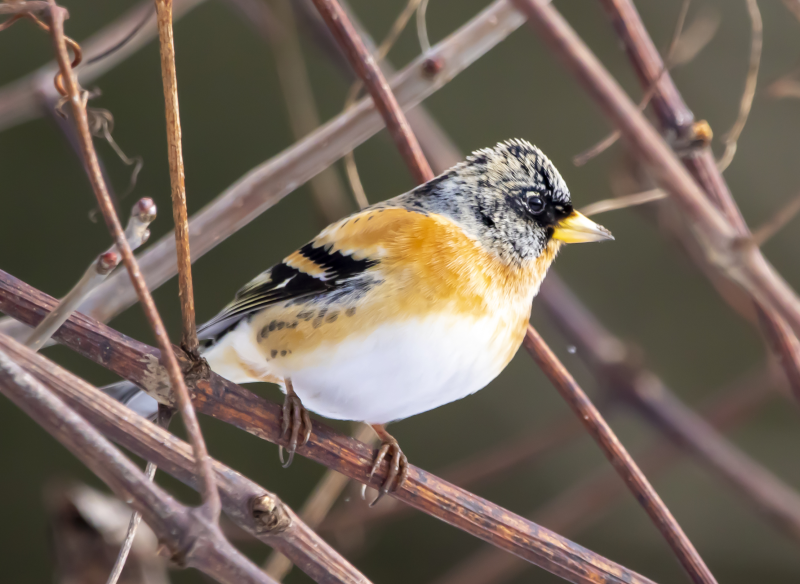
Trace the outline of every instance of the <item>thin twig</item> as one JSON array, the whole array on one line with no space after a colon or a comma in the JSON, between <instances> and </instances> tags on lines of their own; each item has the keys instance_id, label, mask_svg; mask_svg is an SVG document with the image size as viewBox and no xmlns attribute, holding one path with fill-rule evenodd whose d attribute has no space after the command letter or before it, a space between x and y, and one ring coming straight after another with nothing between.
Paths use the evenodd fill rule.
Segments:
<instances>
[{"instance_id":1,"label":"thin twig","mask_svg":"<svg viewBox=\"0 0 800 584\"><path fill-rule=\"evenodd\" d=\"M197 568L220 582L231 584L251 583L270 584L275 583L227 542L217 527L203 516L185 507L153 483L97 430L72 410L40 382L11 359L6 351L0 349L0 391L66 447L110 487L121 500L129 501L140 512L176 561ZM27 350L28 358L42 358ZM52 21L57 22L59 17L54 9ZM17 343L16 348L24 354L26 349Z\"/></svg>"},{"instance_id":2,"label":"thin twig","mask_svg":"<svg viewBox=\"0 0 800 584\"><path fill-rule=\"evenodd\" d=\"M585 215L589 216L641 205L664 199L668 195L661 189L652 189L650 190L641 192L603 200L587 205L579 211Z\"/></svg>"},{"instance_id":3,"label":"thin twig","mask_svg":"<svg viewBox=\"0 0 800 584\"><path fill-rule=\"evenodd\" d=\"M63 35L63 13L56 9L55 0L48 0L53 9L51 26L55 50L76 125L87 170L102 213L124 262L147 318L164 356L167 371L172 389L176 396L179 410L190 437L195 453L198 466L198 475L202 477L204 486L203 490L204 510L209 520L215 521L219 514L220 502L210 465L210 461L198 422L180 368L172 350L169 339L154 302L131 250L112 204L104 181L101 175L89 128L85 106L71 65Z\"/></svg>"},{"instance_id":4,"label":"thin twig","mask_svg":"<svg viewBox=\"0 0 800 584\"><path fill-rule=\"evenodd\" d=\"M116 584L124 568L143 515L139 512L135 510L131 516L124 540L106 584ZM147 462L145 470L145 476L152 483L158 467L152 462Z\"/></svg>"},{"instance_id":5,"label":"thin twig","mask_svg":"<svg viewBox=\"0 0 800 584\"><path fill-rule=\"evenodd\" d=\"M428 52L431 47L428 35L426 15L429 0L422 0L417 9L416 18L417 31L421 52L424 54Z\"/></svg>"},{"instance_id":6,"label":"thin twig","mask_svg":"<svg viewBox=\"0 0 800 584\"><path fill-rule=\"evenodd\" d=\"M122 256L116 251L116 247L112 245L110 249L100 255L90 266L78 282L61 301L57 309L50 313L32 332L25 344L34 351L38 351L77 308L83 299L104 280L119 263ZM143 198L134 205L130 218L125 230L125 236L132 250L136 249L146 242L150 234L148 226L156 218L156 206L150 198Z\"/></svg>"},{"instance_id":7,"label":"thin twig","mask_svg":"<svg viewBox=\"0 0 800 584\"><path fill-rule=\"evenodd\" d=\"M312 529L316 530L325 519L336 501L350 481L349 477L329 468L325 473L312 492L298 513L302 520ZM267 559L263 568L265 572L278 582L282 582L291 570L293 564L289 558L275 550ZM374 432L368 424L359 424L353 438L358 441L370 444L376 439Z\"/></svg>"},{"instance_id":8,"label":"thin twig","mask_svg":"<svg viewBox=\"0 0 800 584\"><path fill-rule=\"evenodd\" d=\"M641 584L649 580L517 515L418 468L411 465L407 483L391 495L410 505L531 562L574 583L594 584L599 581L611 584ZM133 340L82 314L76 312L55 335L54 339L137 384L158 400L164 401L163 388L166 376L159 365L160 351ZM281 443L282 406L266 400L210 371L203 379L188 379L198 410L273 443ZM371 476L370 472L376 451L316 421L312 421L312 432L308 443L298 448L297 453L337 470L353 479L373 487L381 486L389 469L386 462ZM55 300L0 270L0 310L31 325L37 323L56 304ZM160 468L170 472L162 458L153 456ZM188 364L188 359L181 354L181 361Z\"/></svg>"},{"instance_id":9,"label":"thin twig","mask_svg":"<svg viewBox=\"0 0 800 584\"><path fill-rule=\"evenodd\" d=\"M724 172L732 161L736 153L738 140L746 124L751 109L757 86L757 78L760 65L763 43L763 24L757 0L746 0L751 24L751 44L749 64L744 91L741 100L738 116L732 128L724 138L725 150L718 164L719 171Z\"/></svg>"},{"instance_id":10,"label":"thin twig","mask_svg":"<svg viewBox=\"0 0 800 584\"><path fill-rule=\"evenodd\" d=\"M333 34L344 49L348 59L369 92L402 156L409 167L417 183L423 183L433 178L433 174L415 138L411 132L404 114L382 73L355 30L348 17L336 0L314 0L314 3Z\"/></svg>"},{"instance_id":11,"label":"thin twig","mask_svg":"<svg viewBox=\"0 0 800 584\"><path fill-rule=\"evenodd\" d=\"M691 0L683 0L679 13L670 44L666 54L664 69L662 74L671 68L673 64L673 56L681 36L691 2ZM612 146L619 138L621 134L619 130L614 130L613 132L593 146L573 157L573 164L580 167ZM640 111L644 111L655 93L656 88L657 78L645 92L639 103L638 107Z\"/></svg>"},{"instance_id":12,"label":"thin twig","mask_svg":"<svg viewBox=\"0 0 800 584\"><path fill-rule=\"evenodd\" d=\"M383 41L374 52L376 61L380 64L385 58L413 15L420 5L420 0L408 0L407 4L395 20ZM360 209L367 207L369 203L358 172L354 152L350 150L343 158L345 168L349 183L355 199ZM361 79L356 79L350 88L345 99L344 110L346 110L354 104L363 86ZM359 30L357 25L353 23L359 37L363 37L363 32Z\"/></svg>"},{"instance_id":13,"label":"thin twig","mask_svg":"<svg viewBox=\"0 0 800 584\"><path fill-rule=\"evenodd\" d=\"M175 54L172 23L172 0L154 0L156 7L162 79L165 102L165 110L172 203L178 261L178 278L182 328L182 347L191 355L198 357L198 344L195 314L188 226L188 220L179 108L175 62ZM215 512L213 506L208 512Z\"/></svg>"},{"instance_id":14,"label":"thin twig","mask_svg":"<svg viewBox=\"0 0 800 584\"><path fill-rule=\"evenodd\" d=\"M796 216L800 209L800 194L798 194L787 204L771 219L754 231L751 240L753 244L759 247L771 238Z\"/></svg>"}]
</instances>

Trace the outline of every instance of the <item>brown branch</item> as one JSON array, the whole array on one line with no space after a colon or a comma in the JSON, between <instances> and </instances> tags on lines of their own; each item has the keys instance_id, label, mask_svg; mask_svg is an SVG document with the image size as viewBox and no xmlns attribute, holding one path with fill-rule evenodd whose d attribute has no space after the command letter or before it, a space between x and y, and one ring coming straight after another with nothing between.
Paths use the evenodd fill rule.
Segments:
<instances>
[{"instance_id":1,"label":"brown branch","mask_svg":"<svg viewBox=\"0 0 800 584\"><path fill-rule=\"evenodd\" d=\"M679 142L688 140L693 132L694 116L683 100L669 73L663 73L664 65L631 0L600 0L604 7L625 47L642 87L651 87L655 82L656 92L653 101L653 108L663 132L674 136ZM743 285L744 290L755 304L762 330L771 348L782 364L795 394L800 401L800 342L797 337L797 326L794 322L794 330L764 298L750 287ZM745 240L749 239L749 231L742 215L709 149L698 151L693 150L681 161L713 204L719 208L733 227L738 237ZM706 250L706 266L713 266L715 272L721 274L718 257L709 256ZM751 261L757 263L765 261L758 251L749 249L743 255L751 254ZM729 248L737 248L735 240L727 244ZM728 267L738 268L737 262L733 261ZM722 295L730 304L730 295ZM705 242L697 241L702 247Z\"/></svg>"},{"instance_id":2,"label":"brown branch","mask_svg":"<svg viewBox=\"0 0 800 584\"><path fill-rule=\"evenodd\" d=\"M603 468L563 492L533 512L529 517L560 533L575 535L595 524L621 499L626 495L626 488L613 469ZM741 423L756 409L774 394L768 387L781 381L773 370L766 370L745 380L739 387L727 388L705 408L708 421L719 429L729 429ZM434 584L500 584L517 576L529 567L516 558L493 548L486 546L436 580ZM642 461L642 469L650 476L660 476L681 460L680 452L668 439L661 439L637 454L636 458Z\"/></svg>"},{"instance_id":3,"label":"brown branch","mask_svg":"<svg viewBox=\"0 0 800 584\"><path fill-rule=\"evenodd\" d=\"M361 79L374 101L394 141L417 183L423 183L433 178L433 173L415 137L409 127L406 118L380 69L356 32L348 17L336 0L314 0L314 3L336 39L343 48L351 65Z\"/></svg>"},{"instance_id":4,"label":"brown branch","mask_svg":"<svg viewBox=\"0 0 800 584\"><path fill-rule=\"evenodd\" d=\"M350 479L334 470L328 469L315 487L300 510L299 515L311 529L317 529L326 517L346 486L350 483ZM291 560L276 550L267 559L263 567L264 571L277 581L283 581L291 570L293 564ZM353 437L357 441L372 444L376 439L375 433L368 424L358 424ZM391 502L397 502L393 498Z\"/></svg>"},{"instance_id":5,"label":"brown branch","mask_svg":"<svg viewBox=\"0 0 800 584\"><path fill-rule=\"evenodd\" d=\"M392 495L412 506L575 583L593 584L597 582L639 584L649 580L513 513L411 465L407 483ZM161 402L168 398L164 391L168 386L159 351L123 335L83 314L75 313L57 332L54 339L137 384ZM285 445L281 430L282 409L280 405L268 401L210 372L205 376L188 379L198 410L273 443ZM376 451L314 420L309 443L297 449L298 453L372 487L379 487L385 480L388 464L384 462L376 473L369 476ZM0 270L0 311L34 326L55 306L56 301ZM177 353L185 367L192 364L181 353ZM155 459L161 468L167 469L163 460Z\"/></svg>"},{"instance_id":6,"label":"brown branch","mask_svg":"<svg viewBox=\"0 0 800 584\"><path fill-rule=\"evenodd\" d=\"M513 471L518 470L524 464L530 464L546 454L564 446L583 434L583 429L571 413L559 418L542 428L538 428L499 444L457 463L444 468L438 474L442 479L464 488L474 488L491 480L498 480ZM356 507L345 507L331 514L321 526L322 531L341 532L356 527L366 527L396 519L412 510L395 500L389 500L374 508Z\"/></svg>"},{"instance_id":7,"label":"brown branch","mask_svg":"<svg viewBox=\"0 0 800 584\"><path fill-rule=\"evenodd\" d=\"M156 462L160 468L195 489L199 489L195 471L196 463L190 446L157 425L135 415L127 408L81 379L40 355L34 355L6 336L0 335L0 350L4 351L107 436L143 458ZM251 535L287 555L312 578L322 584L370 584L368 580L309 528L277 497L223 464L213 460L213 466L223 499L224 511L237 525ZM196 509L185 510L207 526L211 526Z\"/></svg>"},{"instance_id":8,"label":"brown branch","mask_svg":"<svg viewBox=\"0 0 800 584\"><path fill-rule=\"evenodd\" d=\"M760 247L771 238L796 216L800 210L800 194L797 194L782 208L777 212L773 218L769 220L753 232L752 239L753 244Z\"/></svg>"},{"instance_id":9,"label":"brown branch","mask_svg":"<svg viewBox=\"0 0 800 584\"><path fill-rule=\"evenodd\" d=\"M595 318L560 280L551 276L543 286L539 298L558 327L593 371L595 377L609 393L619 395L639 410L674 442L694 455L741 494L745 500L783 532L800 542L800 496L770 471L729 442L676 397L656 375L642 367L640 360L630 357L636 352L630 350Z\"/></svg>"},{"instance_id":10,"label":"brown branch","mask_svg":"<svg viewBox=\"0 0 800 584\"><path fill-rule=\"evenodd\" d=\"M180 367L172 351L166 330L132 252L113 206L101 174L88 123L86 108L68 56L63 30L63 12L57 9L55 0L49 0L51 7L51 29L55 51L77 129L85 164L102 214L116 244L144 310L148 321L165 356L165 364L171 387L177 397L178 407L192 442L198 466L197 472L204 480L203 496L205 512L210 520L214 521L219 514L219 499L210 465L210 461L192 403L185 385Z\"/></svg>"},{"instance_id":11,"label":"brown branch","mask_svg":"<svg viewBox=\"0 0 800 584\"><path fill-rule=\"evenodd\" d=\"M230 584L249 583L271 584L275 583L225 540L218 528L202 514L183 506L160 488L149 481L145 475L101 434L48 389L13 360L5 350L0 350L0 391L67 448L109 486L120 499L131 502L132 506L143 515L147 523L165 545L176 562L199 569L218 581ZM0 334L0 339L6 340L30 360L45 359ZM54 9L53 22L59 18Z\"/></svg>"},{"instance_id":12,"label":"brown branch","mask_svg":"<svg viewBox=\"0 0 800 584\"><path fill-rule=\"evenodd\" d=\"M529 325L524 339L523 345L537 364L548 377L584 424L603 452L667 541L683 566L694 582L708 584L716 581L679 525L641 471L585 394L533 327Z\"/></svg>"},{"instance_id":13,"label":"brown branch","mask_svg":"<svg viewBox=\"0 0 800 584\"><path fill-rule=\"evenodd\" d=\"M182 339L181 346L191 355L197 357L198 344L192 280L185 178L182 150L182 141L175 61L175 54L172 21L172 0L154 0L156 8L162 79L164 93L171 192L178 261L178 278L182 323Z\"/></svg>"}]
</instances>

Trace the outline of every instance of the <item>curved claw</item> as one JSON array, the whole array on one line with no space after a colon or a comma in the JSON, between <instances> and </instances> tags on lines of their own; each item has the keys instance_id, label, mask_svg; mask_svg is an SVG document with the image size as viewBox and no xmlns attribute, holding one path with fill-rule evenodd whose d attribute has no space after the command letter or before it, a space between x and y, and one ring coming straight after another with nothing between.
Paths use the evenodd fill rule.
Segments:
<instances>
[{"instance_id":1,"label":"curved claw","mask_svg":"<svg viewBox=\"0 0 800 584\"><path fill-rule=\"evenodd\" d=\"M283 406L282 427L281 439L288 442L286 449L288 453L288 458L284 463L283 446L279 446L279 458L284 469L288 468L292 462L298 445L305 445L309 440L312 428L310 416L299 398L295 393L287 393Z\"/></svg>"},{"instance_id":2,"label":"curved claw","mask_svg":"<svg viewBox=\"0 0 800 584\"><path fill-rule=\"evenodd\" d=\"M392 452L392 457L389 463L389 467L386 479L379 489L376 498L370 503L370 507L375 506L379 500L389 492L393 492L401 488L407 480L409 470L407 458L400 448L396 440L392 440L383 442L374 461L369 474L370 479L391 450Z\"/></svg>"}]
</instances>

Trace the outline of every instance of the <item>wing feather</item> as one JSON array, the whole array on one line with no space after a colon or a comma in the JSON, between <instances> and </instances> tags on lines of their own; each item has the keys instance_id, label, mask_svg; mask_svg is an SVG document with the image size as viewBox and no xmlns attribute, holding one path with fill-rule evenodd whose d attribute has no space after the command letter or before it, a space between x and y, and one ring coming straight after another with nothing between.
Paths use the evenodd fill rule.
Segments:
<instances>
[{"instance_id":1,"label":"wing feather","mask_svg":"<svg viewBox=\"0 0 800 584\"><path fill-rule=\"evenodd\" d=\"M259 275L237 292L234 300L223 309L218 315L198 329L199 338L216 340L242 319L249 315L281 302L322 295L337 291L378 264L379 260L372 258L355 258L352 254L333 249L332 245L314 240L268 270Z\"/></svg>"}]
</instances>

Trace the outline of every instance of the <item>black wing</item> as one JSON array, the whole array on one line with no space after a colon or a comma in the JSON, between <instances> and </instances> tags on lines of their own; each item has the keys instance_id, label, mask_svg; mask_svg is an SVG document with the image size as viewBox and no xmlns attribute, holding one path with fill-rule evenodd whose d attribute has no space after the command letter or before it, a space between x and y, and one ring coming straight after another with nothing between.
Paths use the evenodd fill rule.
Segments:
<instances>
[{"instance_id":1,"label":"black wing","mask_svg":"<svg viewBox=\"0 0 800 584\"><path fill-rule=\"evenodd\" d=\"M327 294L344 288L349 282L365 273L368 269L377 264L379 260L365 259L355 259L338 251L331 251L331 245L317 247L311 242L302 247L294 256L299 255L310 261L303 263L317 268L314 275L287 264L288 258L258 276L236 293L233 301L211 320L198 328L198 337L202 340L216 340L247 316L279 302Z\"/></svg>"}]
</instances>

